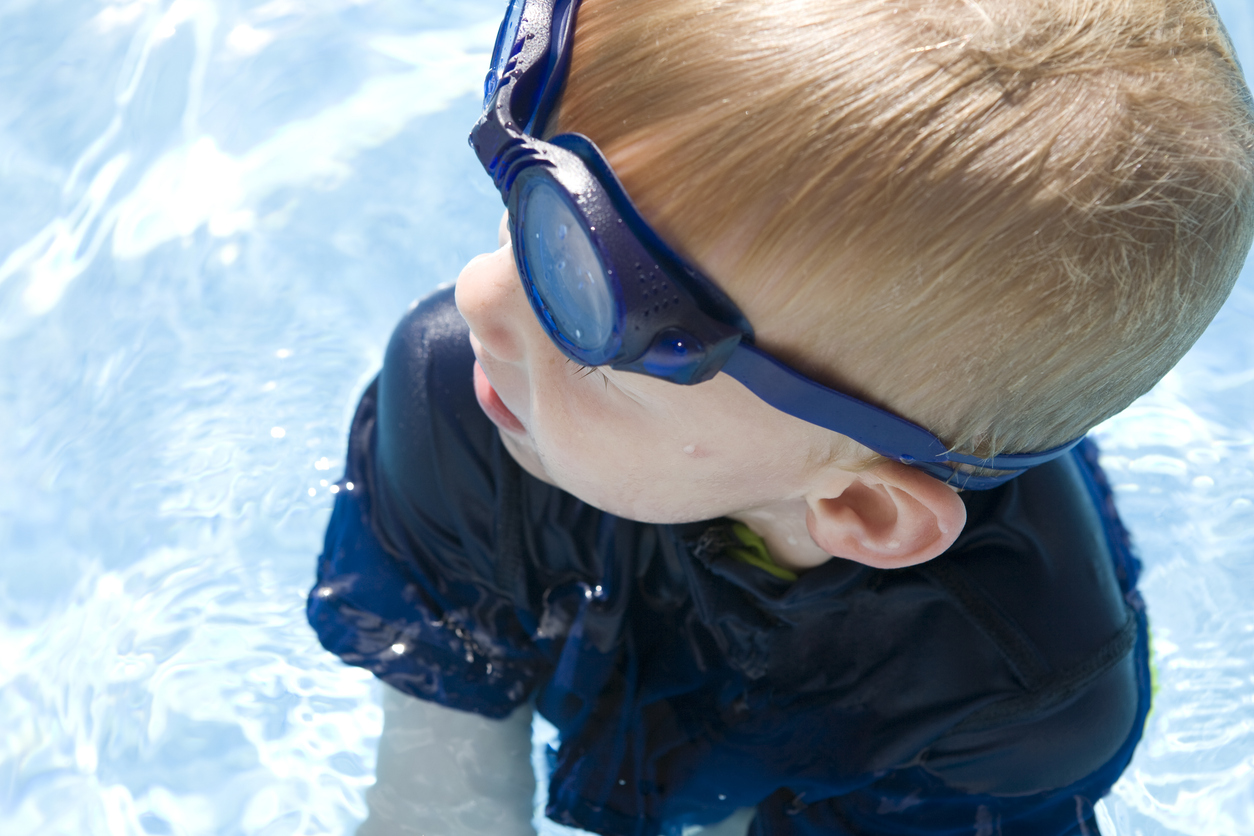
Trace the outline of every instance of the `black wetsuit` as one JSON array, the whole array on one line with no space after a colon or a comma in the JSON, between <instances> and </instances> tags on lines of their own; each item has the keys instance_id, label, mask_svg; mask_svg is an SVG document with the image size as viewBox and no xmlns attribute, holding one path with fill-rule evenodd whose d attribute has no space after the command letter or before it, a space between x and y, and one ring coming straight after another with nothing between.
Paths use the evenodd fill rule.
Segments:
<instances>
[{"instance_id":1,"label":"black wetsuit","mask_svg":"<svg viewBox=\"0 0 1254 836\"><path fill-rule=\"evenodd\" d=\"M466 327L444 289L411 310L393 335L381 374L363 396L350 433L348 462L309 602L309 618L325 647L410 695L498 718L529 699L562 733L550 784L549 817L599 833L638 836L678 832L684 824L717 822L739 807L757 806L753 834L1096 834L1092 805L1120 775L1139 739L1149 701L1146 623L1135 585L1137 568L1090 443L993 491L964 493L969 522L949 552L922 566L886 572L836 558L788 582L730 555L727 520L673 526L638 523L608 515L520 470L475 401Z\"/></svg>"}]
</instances>

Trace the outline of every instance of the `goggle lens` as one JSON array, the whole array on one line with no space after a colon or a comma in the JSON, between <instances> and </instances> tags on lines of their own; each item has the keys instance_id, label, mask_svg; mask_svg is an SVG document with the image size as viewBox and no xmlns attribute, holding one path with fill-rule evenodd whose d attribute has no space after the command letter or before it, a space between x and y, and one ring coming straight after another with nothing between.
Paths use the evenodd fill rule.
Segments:
<instances>
[{"instance_id":1,"label":"goggle lens","mask_svg":"<svg viewBox=\"0 0 1254 836\"><path fill-rule=\"evenodd\" d=\"M538 180L526 193L520 230L523 258L528 276L560 335L579 350L593 354L603 350L612 337L616 320L614 298L606 273L583 225L568 204L547 180Z\"/></svg>"}]
</instances>

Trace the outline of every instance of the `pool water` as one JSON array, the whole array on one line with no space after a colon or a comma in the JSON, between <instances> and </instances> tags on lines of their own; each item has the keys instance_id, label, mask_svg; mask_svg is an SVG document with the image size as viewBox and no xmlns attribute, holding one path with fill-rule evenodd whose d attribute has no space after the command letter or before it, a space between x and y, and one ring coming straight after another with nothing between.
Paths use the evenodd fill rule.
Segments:
<instances>
[{"instance_id":1,"label":"pool water","mask_svg":"<svg viewBox=\"0 0 1254 836\"><path fill-rule=\"evenodd\" d=\"M0 833L10 836L185 834L348 834L363 817L382 717L379 685L320 650L302 612L356 397L378 367L391 328L412 299L453 278L470 256L493 247L500 202L465 145L502 2L137 0L0 0L0 463L0 803ZM1098 432L1118 499L1147 564L1142 586L1153 620L1159 695L1134 764L1099 810L1106 836L1254 834L1254 538L1254 278L1249 269L1213 327L1171 376ZM1219 4L1248 67L1254 64L1254 11L1241 0ZM573 832L541 822L547 834Z\"/></svg>"}]
</instances>

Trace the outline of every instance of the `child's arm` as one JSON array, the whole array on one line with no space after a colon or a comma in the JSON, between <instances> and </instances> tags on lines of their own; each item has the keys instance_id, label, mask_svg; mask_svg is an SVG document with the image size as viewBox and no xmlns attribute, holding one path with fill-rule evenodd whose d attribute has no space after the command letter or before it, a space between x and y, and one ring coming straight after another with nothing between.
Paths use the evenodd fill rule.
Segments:
<instances>
[{"instance_id":1,"label":"child's arm","mask_svg":"<svg viewBox=\"0 0 1254 836\"><path fill-rule=\"evenodd\" d=\"M423 836L430 833L445 836L535 836L531 822L535 784L530 761L531 735L531 708L523 704L504 720L494 720L408 697L385 685L383 701L385 720L379 747L375 784L367 793L369 816L357 831L357 836Z\"/></svg>"},{"instance_id":2,"label":"child's arm","mask_svg":"<svg viewBox=\"0 0 1254 836\"><path fill-rule=\"evenodd\" d=\"M547 673L547 663L518 619L496 558L496 507L500 502L493 428L477 407L470 384L473 359L449 291L429 297L406 317L394 336L380 378L364 392L350 434L348 461L308 605L308 616L322 643L345 661L371 670L388 684L376 785L369 794L370 816L359 832L373 836L491 834L531 836L534 782L530 761L529 692Z\"/></svg>"},{"instance_id":3,"label":"child's arm","mask_svg":"<svg viewBox=\"0 0 1254 836\"><path fill-rule=\"evenodd\" d=\"M442 291L423 301L404 319L394 335L380 377L363 395L350 434L347 469L328 528L316 583L308 600L308 617L323 645L348 663L366 668L405 694L500 720L513 712L547 674L549 662L520 618L509 561L498 558L498 539L513 545L518 538L502 535L497 522L510 499L500 488L503 452L495 448L495 430L476 405L470 382L473 355L465 338L465 326L451 303L451 291Z\"/></svg>"}]
</instances>

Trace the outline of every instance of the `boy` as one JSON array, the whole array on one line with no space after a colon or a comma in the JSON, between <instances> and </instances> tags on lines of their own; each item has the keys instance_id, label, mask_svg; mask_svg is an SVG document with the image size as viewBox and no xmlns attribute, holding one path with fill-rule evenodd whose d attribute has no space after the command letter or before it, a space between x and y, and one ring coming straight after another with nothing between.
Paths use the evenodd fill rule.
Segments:
<instances>
[{"instance_id":1,"label":"boy","mask_svg":"<svg viewBox=\"0 0 1254 836\"><path fill-rule=\"evenodd\" d=\"M1248 93L1213 10L1205 0L989 0L980 3L516 0L508 11L472 145L508 204L500 251L472 260L451 292L436 292L403 319L352 424L348 466L308 611L324 645L408 695L510 723L468 720L457 728L518 743L529 701L561 731L547 814L596 833L644 835L715 823L748 806L757 836L858 833L1095 834L1093 805L1129 762L1149 707L1145 614L1135 587L1137 566L1084 432L1150 387L1194 341L1226 297L1250 242L1254 158ZM520 804L475 799L446 832L521 833ZM457 759L417 748L400 761L385 729L379 772L451 773ZM439 832L395 809L380 790L366 831L390 815L400 832ZM425 793L412 814L464 802Z\"/></svg>"}]
</instances>

